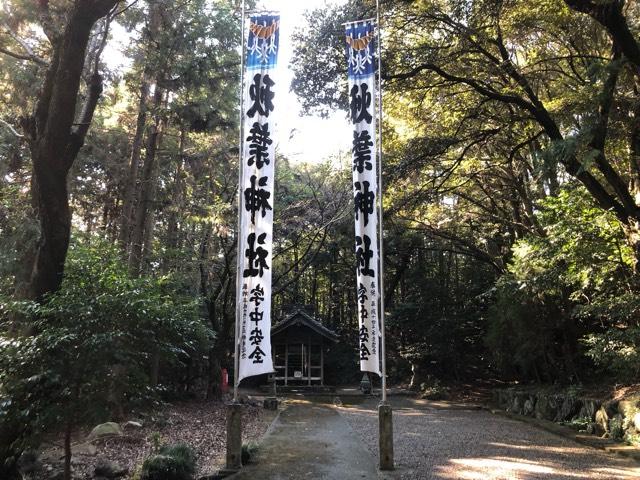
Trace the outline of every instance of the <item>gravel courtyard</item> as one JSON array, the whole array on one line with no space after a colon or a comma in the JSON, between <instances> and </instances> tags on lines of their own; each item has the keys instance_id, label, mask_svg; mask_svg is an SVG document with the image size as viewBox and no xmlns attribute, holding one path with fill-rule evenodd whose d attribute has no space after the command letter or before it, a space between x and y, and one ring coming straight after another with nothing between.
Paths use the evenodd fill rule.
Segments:
<instances>
[{"instance_id":1,"label":"gravel courtyard","mask_svg":"<svg viewBox=\"0 0 640 480\"><path fill-rule=\"evenodd\" d=\"M464 410L431 407L427 404L407 399L394 399L394 420L395 460L398 468L392 477L403 479L521 479L525 480L542 479L640 479L640 465L634 461L576 443L521 422L479 410ZM338 407L354 431L365 443L377 463L377 402L370 401L360 405Z\"/></svg>"}]
</instances>

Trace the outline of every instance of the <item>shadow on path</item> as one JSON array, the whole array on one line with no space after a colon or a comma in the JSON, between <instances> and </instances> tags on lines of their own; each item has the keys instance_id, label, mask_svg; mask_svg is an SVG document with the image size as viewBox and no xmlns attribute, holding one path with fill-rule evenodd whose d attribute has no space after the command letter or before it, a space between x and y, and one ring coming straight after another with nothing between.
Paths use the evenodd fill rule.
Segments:
<instances>
[{"instance_id":1,"label":"shadow on path","mask_svg":"<svg viewBox=\"0 0 640 480\"><path fill-rule=\"evenodd\" d=\"M357 480L378 478L376 461L362 444L362 440L356 435L343 417L331 407L314 404L294 404L285 409L274 423L261 444L256 463L246 466L238 473L227 478L235 480L256 479L264 480L297 479Z\"/></svg>"}]
</instances>

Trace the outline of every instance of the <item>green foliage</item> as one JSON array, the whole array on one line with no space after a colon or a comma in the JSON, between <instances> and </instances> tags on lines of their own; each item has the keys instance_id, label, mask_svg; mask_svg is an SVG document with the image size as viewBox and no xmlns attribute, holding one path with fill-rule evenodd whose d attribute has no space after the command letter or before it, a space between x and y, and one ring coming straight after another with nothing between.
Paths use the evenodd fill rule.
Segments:
<instances>
[{"instance_id":1,"label":"green foliage","mask_svg":"<svg viewBox=\"0 0 640 480\"><path fill-rule=\"evenodd\" d=\"M195 453L191 447L183 443L179 443L171 446L162 447L157 454L152 455L145 460L141 469L140 480L188 480L192 479L195 472L196 462L196 457Z\"/></svg>"},{"instance_id":2,"label":"green foliage","mask_svg":"<svg viewBox=\"0 0 640 480\"><path fill-rule=\"evenodd\" d=\"M560 422L560 424L567 426L577 431L581 432L585 432L589 426L592 422L592 419L589 417L577 417L568 421Z\"/></svg>"},{"instance_id":3,"label":"green foliage","mask_svg":"<svg viewBox=\"0 0 640 480\"><path fill-rule=\"evenodd\" d=\"M25 445L38 439L40 433L66 426L106 420L130 407L152 405L157 395L149 383L148 373L153 355L158 354L167 362L177 362L185 356L201 355L210 333L202 324L194 300L181 296L169 279L130 278L114 247L99 241L88 243L76 241L70 251L65 278L61 290L48 298L43 304L4 301L2 305L2 332L0 338L0 419L19 422L23 427L21 440ZM9 314L18 310L23 322L29 324L31 335L16 334L24 329L9 320Z\"/></svg>"},{"instance_id":4,"label":"green foliage","mask_svg":"<svg viewBox=\"0 0 640 480\"><path fill-rule=\"evenodd\" d=\"M241 453L241 461L243 465L247 465L251 463L255 462L257 454L259 450L259 445L254 442L246 442L248 443L243 443Z\"/></svg>"},{"instance_id":5,"label":"green foliage","mask_svg":"<svg viewBox=\"0 0 640 480\"><path fill-rule=\"evenodd\" d=\"M632 252L626 243L620 222L610 213L597 208L581 188L563 188L556 197L549 197L543 202L538 217L546 232L545 236L528 236L515 245L508 273L499 280L496 286L496 300L488 315L488 333L486 339L498 368L504 372L515 365L515 373L540 380L577 380L579 376L576 362L583 363L585 354L595 362L626 378L638 372L639 358L636 352L638 333L634 326L639 304L633 292Z\"/></svg>"},{"instance_id":6,"label":"green foliage","mask_svg":"<svg viewBox=\"0 0 640 480\"><path fill-rule=\"evenodd\" d=\"M496 283L496 297L487 314L488 322L487 331L485 339L488 349L491 353L493 365L499 372L511 377L534 379L538 381L549 381L553 379L548 377L546 373L557 372L558 360L558 343L554 341L555 334L562 326L555 323L559 316L553 300L547 299L543 304L530 296L512 276L505 275Z\"/></svg>"},{"instance_id":7,"label":"green foliage","mask_svg":"<svg viewBox=\"0 0 640 480\"><path fill-rule=\"evenodd\" d=\"M629 432L627 432L624 437L623 440L628 444L634 446L640 446L640 434L636 433L637 434L633 434Z\"/></svg>"},{"instance_id":8,"label":"green foliage","mask_svg":"<svg viewBox=\"0 0 640 480\"><path fill-rule=\"evenodd\" d=\"M158 452L162 446L163 442L163 440L162 436L160 432L155 431L153 432L152 432L149 438L151 442L153 451Z\"/></svg>"},{"instance_id":9,"label":"green foliage","mask_svg":"<svg viewBox=\"0 0 640 480\"><path fill-rule=\"evenodd\" d=\"M624 434L623 421L622 417L616 416L609 421L609 433L611 438L618 441L624 439Z\"/></svg>"},{"instance_id":10,"label":"green foliage","mask_svg":"<svg viewBox=\"0 0 640 480\"><path fill-rule=\"evenodd\" d=\"M447 387L443 385L439 379L435 378L436 379L430 379L429 382L422 383L420 386L420 392L421 398L432 400L444 400L448 399L450 395L450 391Z\"/></svg>"},{"instance_id":11,"label":"green foliage","mask_svg":"<svg viewBox=\"0 0 640 480\"><path fill-rule=\"evenodd\" d=\"M586 353L598 366L607 371L613 372L619 380L631 382L636 381L640 372L640 327L634 326L623 328L616 326L611 326L602 332L587 334L582 341L587 348Z\"/></svg>"}]
</instances>

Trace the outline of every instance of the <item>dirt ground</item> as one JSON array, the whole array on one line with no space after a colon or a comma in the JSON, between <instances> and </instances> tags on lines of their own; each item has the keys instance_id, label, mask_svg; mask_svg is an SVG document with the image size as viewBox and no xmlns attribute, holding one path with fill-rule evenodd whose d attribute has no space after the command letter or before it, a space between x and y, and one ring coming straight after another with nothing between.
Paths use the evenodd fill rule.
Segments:
<instances>
[{"instance_id":1,"label":"dirt ground","mask_svg":"<svg viewBox=\"0 0 640 480\"><path fill-rule=\"evenodd\" d=\"M136 470L158 444L173 444L183 441L195 449L197 456L197 476L212 472L221 466L224 460L226 437L226 405L220 402L190 401L169 405L145 419L131 418L129 420L141 423L142 427L124 427L124 436L114 437L87 442L86 437L90 431L79 431L74 436L72 447L73 456L72 461L74 479L94 479L94 468L99 459L105 459L122 467L127 467L129 473L126 478L131 478ZM246 404L244 408L242 421L244 442L258 441L271 423L275 414L262 408L262 406ZM62 471L63 442L61 437L44 445L40 457L40 468L27 478L35 480L53 479Z\"/></svg>"}]
</instances>

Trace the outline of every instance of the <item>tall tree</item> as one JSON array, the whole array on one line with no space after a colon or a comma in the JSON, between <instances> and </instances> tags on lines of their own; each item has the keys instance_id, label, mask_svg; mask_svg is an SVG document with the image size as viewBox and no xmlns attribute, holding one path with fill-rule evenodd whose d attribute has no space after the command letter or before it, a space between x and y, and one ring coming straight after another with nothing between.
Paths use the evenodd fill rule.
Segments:
<instances>
[{"instance_id":1,"label":"tall tree","mask_svg":"<svg viewBox=\"0 0 640 480\"><path fill-rule=\"evenodd\" d=\"M21 297L40 300L48 293L56 291L61 285L70 236L71 224L67 186L67 176L83 144L103 87L102 77L99 72L99 54L106 40L108 20L105 24L100 48L95 51L88 51L92 30L97 21L113 12L119 0L87 0L73 2L65 11L56 13L61 14L63 19L60 25L56 26L48 2L40 2L43 26L51 45L49 62L34 113L23 120L24 131L28 140L33 164L33 174L31 184L31 195L40 226L40 238L27 267L28 277L26 284L17 286ZM81 108L77 108L86 58L88 54L92 55L92 63L88 75L85 99Z\"/></svg>"}]
</instances>

